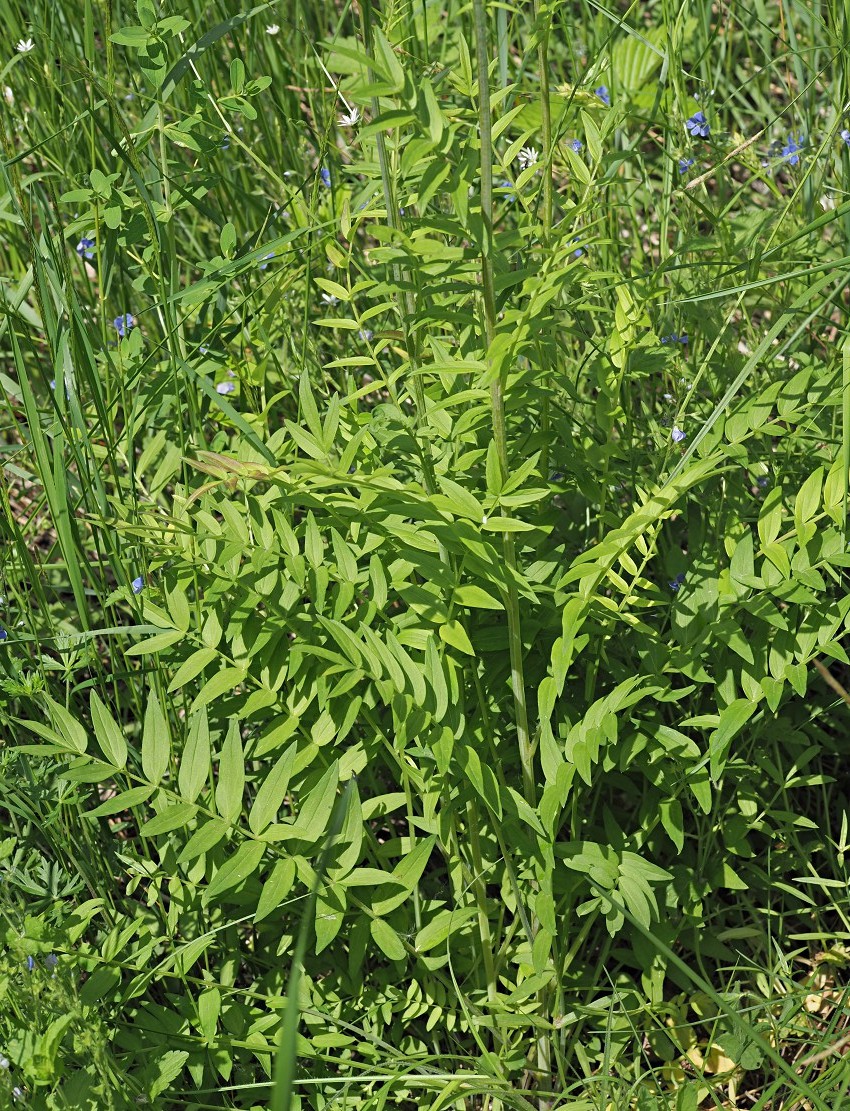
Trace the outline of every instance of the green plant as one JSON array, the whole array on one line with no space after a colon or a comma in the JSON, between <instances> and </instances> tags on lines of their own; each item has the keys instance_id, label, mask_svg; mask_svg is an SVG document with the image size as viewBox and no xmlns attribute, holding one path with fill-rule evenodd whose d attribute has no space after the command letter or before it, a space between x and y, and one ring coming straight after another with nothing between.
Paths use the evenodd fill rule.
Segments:
<instances>
[{"instance_id":1,"label":"green plant","mask_svg":"<svg viewBox=\"0 0 850 1111\"><path fill-rule=\"evenodd\" d=\"M841 775L847 707L846 497L850 455L850 349L846 342L846 19L839 5L725 8L660 1L642 6L398 4L260 6L238 15L189 3L176 14L140 0L134 14L69 3L23 11L0 0L5 24L36 43L5 66L3 352L3 594L0 696L5 942L0 1040L9 1088L39 1106L286 1107L572 1108L840 1107L849 1082L843 1065L846 801Z\"/></svg>"}]
</instances>

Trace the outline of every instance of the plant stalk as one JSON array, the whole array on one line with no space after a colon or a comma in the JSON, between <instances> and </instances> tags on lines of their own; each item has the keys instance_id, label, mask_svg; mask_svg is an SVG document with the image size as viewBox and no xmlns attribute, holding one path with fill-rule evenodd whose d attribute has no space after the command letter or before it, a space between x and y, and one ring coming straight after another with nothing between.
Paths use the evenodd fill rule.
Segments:
<instances>
[{"instance_id":1,"label":"plant stalk","mask_svg":"<svg viewBox=\"0 0 850 1111\"><path fill-rule=\"evenodd\" d=\"M483 0L473 0L473 15L475 24L479 98L480 164L480 183L482 230L481 266L485 332L488 366L496 329L496 315L493 272L492 124L488 72L487 25ZM508 582L505 594L510 652L511 676L518 744L522 766L524 798L532 807L536 806L536 781L528 719L523 662L523 653L518 594L514 573L517 567L516 553L512 533L503 533L503 555L508 571ZM502 376L500 372L491 378L490 391L493 435L503 479L509 472L506 424ZM500 512L510 517L510 510L505 506Z\"/></svg>"}]
</instances>

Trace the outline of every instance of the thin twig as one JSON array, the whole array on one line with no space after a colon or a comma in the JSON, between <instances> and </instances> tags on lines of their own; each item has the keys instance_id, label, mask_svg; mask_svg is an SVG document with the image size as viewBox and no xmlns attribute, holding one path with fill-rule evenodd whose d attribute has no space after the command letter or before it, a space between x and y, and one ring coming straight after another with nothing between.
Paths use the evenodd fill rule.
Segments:
<instances>
[{"instance_id":1,"label":"thin twig","mask_svg":"<svg viewBox=\"0 0 850 1111\"><path fill-rule=\"evenodd\" d=\"M763 134L765 130L762 129L732 151L720 162L716 164L708 171L704 174L688 182L685 188L692 189L701 184L711 177L719 168L727 163L738 154L746 149L758 140Z\"/></svg>"}]
</instances>

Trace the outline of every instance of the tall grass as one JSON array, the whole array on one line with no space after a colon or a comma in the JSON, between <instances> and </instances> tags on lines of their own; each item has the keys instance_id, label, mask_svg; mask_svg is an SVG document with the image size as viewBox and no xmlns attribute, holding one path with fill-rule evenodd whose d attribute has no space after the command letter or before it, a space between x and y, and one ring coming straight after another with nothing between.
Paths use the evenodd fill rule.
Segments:
<instances>
[{"instance_id":1,"label":"tall grass","mask_svg":"<svg viewBox=\"0 0 850 1111\"><path fill-rule=\"evenodd\" d=\"M0 1093L11 1107L559 1109L843 1108L847 1091L847 660L846 511L850 426L846 329L850 153L847 8L841 4L526 3L308 2L254 7L0 3L9 59L1 71L2 208L0 665L1 811Z\"/></svg>"}]
</instances>

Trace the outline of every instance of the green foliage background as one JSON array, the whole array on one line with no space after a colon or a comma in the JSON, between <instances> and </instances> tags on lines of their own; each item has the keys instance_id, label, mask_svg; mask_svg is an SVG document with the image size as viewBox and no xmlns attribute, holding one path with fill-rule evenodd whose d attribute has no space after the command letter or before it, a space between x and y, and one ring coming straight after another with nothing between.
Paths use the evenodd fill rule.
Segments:
<instances>
[{"instance_id":1,"label":"green foliage background","mask_svg":"<svg viewBox=\"0 0 850 1111\"><path fill-rule=\"evenodd\" d=\"M850 446L848 67L848 10L840 3L620 3L297 2L282 6L0 2L9 59L3 67L0 421L2 472L1 815L0 1099L41 1108L667 1108L843 1108L848 919L846 507ZM685 121L702 110L709 138L691 138Z\"/></svg>"}]
</instances>

